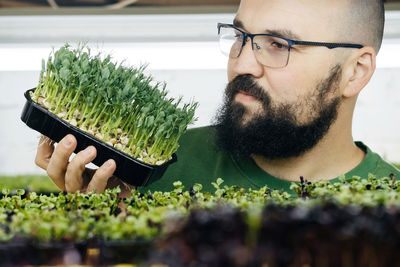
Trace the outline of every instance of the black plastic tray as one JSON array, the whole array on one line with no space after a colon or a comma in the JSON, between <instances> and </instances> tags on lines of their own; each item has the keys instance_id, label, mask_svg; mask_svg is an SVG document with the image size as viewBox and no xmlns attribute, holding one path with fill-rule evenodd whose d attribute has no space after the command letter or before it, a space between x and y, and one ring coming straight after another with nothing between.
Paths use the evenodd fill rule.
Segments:
<instances>
[{"instance_id":1,"label":"black plastic tray","mask_svg":"<svg viewBox=\"0 0 400 267\"><path fill-rule=\"evenodd\" d=\"M109 159L114 159L117 166L114 175L130 185L139 186L146 185L149 180L155 181L161 177L169 165L178 160L174 153L171 160L161 165L150 165L136 159L123 152L118 150L113 147L66 122L32 100L30 96L30 92L35 90L35 87L25 92L26 101L21 115L21 119L26 125L55 141L58 142L68 134L74 135L77 140L77 146L74 152L76 153L91 145L97 149L97 157L92 161L95 165L99 166Z\"/></svg>"}]
</instances>

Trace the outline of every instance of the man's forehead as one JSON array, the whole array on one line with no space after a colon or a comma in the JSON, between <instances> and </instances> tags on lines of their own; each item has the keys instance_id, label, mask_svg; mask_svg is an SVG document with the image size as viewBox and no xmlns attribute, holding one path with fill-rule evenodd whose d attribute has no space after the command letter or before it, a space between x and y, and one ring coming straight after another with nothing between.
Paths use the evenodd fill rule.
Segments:
<instances>
[{"instance_id":1,"label":"man's forehead","mask_svg":"<svg viewBox=\"0 0 400 267\"><path fill-rule=\"evenodd\" d=\"M275 29L270 28L266 28L265 30L261 32L256 32L258 33L262 33L271 34L287 38L300 41L302 40L300 36L291 30L287 29L283 29L273 28ZM243 30L247 31L245 24L238 18L236 16L233 22L233 25Z\"/></svg>"},{"instance_id":2,"label":"man's forehead","mask_svg":"<svg viewBox=\"0 0 400 267\"><path fill-rule=\"evenodd\" d=\"M303 39L312 38L318 36L330 35L328 31L331 30L331 33L337 29L337 25L340 24L340 18L345 16L344 7L347 6L343 4L346 0L334 0L336 1L326 0L242 0L235 18L235 23L241 23L240 27L252 33L259 33L276 30L285 31L290 34L284 37L295 39Z\"/></svg>"}]
</instances>

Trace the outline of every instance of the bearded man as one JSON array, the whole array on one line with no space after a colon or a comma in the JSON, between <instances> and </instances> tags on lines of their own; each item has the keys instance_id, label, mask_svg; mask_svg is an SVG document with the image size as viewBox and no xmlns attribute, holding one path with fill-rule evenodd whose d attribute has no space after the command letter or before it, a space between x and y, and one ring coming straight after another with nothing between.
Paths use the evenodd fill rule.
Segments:
<instances>
[{"instance_id":1,"label":"bearded man","mask_svg":"<svg viewBox=\"0 0 400 267\"><path fill-rule=\"evenodd\" d=\"M266 185L270 188L288 190L292 181L299 181L300 175L310 181L323 180L335 181L339 176L357 176L368 177L369 172L379 177L394 175L400 178L400 172L361 142L354 142L352 134L352 117L358 95L368 83L376 68L376 56L381 46L384 24L384 9L382 0L242 0L233 23L218 23L218 33L222 52L229 56L228 69L228 84L226 88L224 102L217 115L214 125L189 130L180 140L180 147L177 153L179 161L169 167L161 179L152 182L141 190L171 190L173 181L180 180L188 188L197 182L203 184L203 190L213 190L211 183L221 176L227 185L236 185L246 188L258 188ZM114 160L108 161L96 171L88 185L84 185L82 177L86 166L96 155L95 149L90 147L79 153L68 163L69 158L76 146L76 139L68 134L55 149L49 145L39 146L36 160L37 165L43 168L60 188L72 192L85 188L99 192L112 185L109 179L116 168Z\"/></svg>"}]
</instances>

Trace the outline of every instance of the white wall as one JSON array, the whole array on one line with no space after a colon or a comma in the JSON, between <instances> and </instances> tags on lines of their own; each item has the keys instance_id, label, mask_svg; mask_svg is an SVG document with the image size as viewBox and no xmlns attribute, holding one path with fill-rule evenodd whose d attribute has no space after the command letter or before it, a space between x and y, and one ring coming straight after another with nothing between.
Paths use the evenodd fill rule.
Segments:
<instances>
[{"instance_id":1,"label":"white wall","mask_svg":"<svg viewBox=\"0 0 400 267\"><path fill-rule=\"evenodd\" d=\"M199 119L194 126L208 125L222 99L222 92L226 83L226 65L227 59L220 54L216 41L216 22L232 22L233 14L209 14L207 15L180 15L60 16L0 16L0 90L1 94L0 101L0 174L43 173L33 162L39 135L21 122L19 118L24 102L23 91L36 86L42 58L47 58L52 46L57 48L66 41L73 42L84 40L104 51L112 53L118 62L125 58L128 64L136 65L146 62L150 64L148 70L158 81L166 81L172 96L183 95L187 101L193 98L201 103L197 113ZM400 94L400 12L389 12L387 16L387 26L383 48L378 57L378 68L374 77L360 96L354 119L354 135L356 140L361 140L391 161L400 162L400 118L399 114Z\"/></svg>"}]
</instances>

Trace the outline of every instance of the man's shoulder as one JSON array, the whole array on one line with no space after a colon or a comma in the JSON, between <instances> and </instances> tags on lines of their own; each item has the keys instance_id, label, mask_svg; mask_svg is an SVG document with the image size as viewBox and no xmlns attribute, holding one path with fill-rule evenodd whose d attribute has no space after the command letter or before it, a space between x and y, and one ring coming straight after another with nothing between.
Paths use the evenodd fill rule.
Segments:
<instances>
[{"instance_id":1,"label":"man's shoulder","mask_svg":"<svg viewBox=\"0 0 400 267\"><path fill-rule=\"evenodd\" d=\"M211 135L215 135L214 134L215 127L210 125L206 126L204 126L192 128L188 129L184 135L181 137L203 137Z\"/></svg>"},{"instance_id":2,"label":"man's shoulder","mask_svg":"<svg viewBox=\"0 0 400 267\"><path fill-rule=\"evenodd\" d=\"M188 129L185 134L183 134L179 141L181 147L185 146L189 146L191 147L195 146L212 145L212 147L215 143L215 130L214 126L201 126L203 127L199 127Z\"/></svg>"},{"instance_id":3,"label":"man's shoulder","mask_svg":"<svg viewBox=\"0 0 400 267\"><path fill-rule=\"evenodd\" d=\"M394 174L397 179L400 179L400 170L392 164L387 161L381 157L378 153L374 152L367 146L361 142L356 142L357 146L358 146L366 152L366 156L362 163L361 163L359 167L362 167L363 171L367 171L372 174L376 176L377 178L388 177L392 174Z\"/></svg>"},{"instance_id":4,"label":"man's shoulder","mask_svg":"<svg viewBox=\"0 0 400 267\"><path fill-rule=\"evenodd\" d=\"M380 159L378 163L375 175L379 178L384 177L390 176L391 174L395 175L396 180L397 179L400 179L400 171L397 167L390 163L380 157Z\"/></svg>"}]
</instances>

